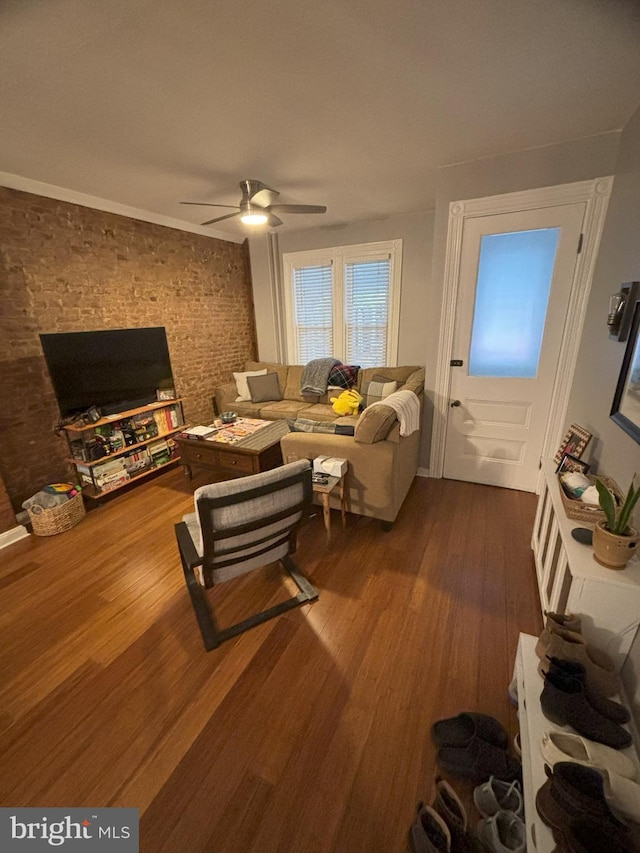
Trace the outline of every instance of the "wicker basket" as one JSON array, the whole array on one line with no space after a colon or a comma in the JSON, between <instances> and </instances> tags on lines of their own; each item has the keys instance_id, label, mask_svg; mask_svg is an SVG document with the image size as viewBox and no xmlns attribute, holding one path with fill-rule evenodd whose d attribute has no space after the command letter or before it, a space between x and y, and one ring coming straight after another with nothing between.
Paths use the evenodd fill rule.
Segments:
<instances>
[{"instance_id":1,"label":"wicker basket","mask_svg":"<svg viewBox=\"0 0 640 853\"><path fill-rule=\"evenodd\" d=\"M561 498L567 517L571 519L593 524L605 520L605 515L599 506L587 504L579 499L570 498L565 492L559 478L558 483ZM624 498L619 487L615 481L603 475L594 476L592 475L586 475L592 485L595 484L596 479L601 481L608 489L612 490L621 503Z\"/></svg>"},{"instance_id":2,"label":"wicker basket","mask_svg":"<svg viewBox=\"0 0 640 853\"><path fill-rule=\"evenodd\" d=\"M27 509L34 533L39 536L52 536L69 530L82 520L86 512L83 501L82 493L79 493L64 503L50 508L43 508L36 505Z\"/></svg>"}]
</instances>

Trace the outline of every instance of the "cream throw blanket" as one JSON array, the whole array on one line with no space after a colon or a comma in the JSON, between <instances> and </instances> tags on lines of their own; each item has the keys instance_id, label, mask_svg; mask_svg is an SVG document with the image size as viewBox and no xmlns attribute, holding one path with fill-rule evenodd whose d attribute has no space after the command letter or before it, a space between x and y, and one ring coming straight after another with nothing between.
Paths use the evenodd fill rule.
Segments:
<instances>
[{"instance_id":1,"label":"cream throw blanket","mask_svg":"<svg viewBox=\"0 0 640 853\"><path fill-rule=\"evenodd\" d=\"M401 390L393 393L381 400L371 404L368 409L374 406L385 405L389 406L395 410L400 426L400 436L407 436L420 429L420 403L417 395L412 390Z\"/></svg>"}]
</instances>

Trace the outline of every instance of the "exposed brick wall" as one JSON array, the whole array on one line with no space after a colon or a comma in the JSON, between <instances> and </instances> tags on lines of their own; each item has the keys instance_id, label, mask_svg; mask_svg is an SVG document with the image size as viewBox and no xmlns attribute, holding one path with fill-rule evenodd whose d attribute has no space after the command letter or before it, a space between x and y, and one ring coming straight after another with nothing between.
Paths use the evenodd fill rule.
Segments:
<instances>
[{"instance_id":1,"label":"exposed brick wall","mask_svg":"<svg viewBox=\"0 0 640 853\"><path fill-rule=\"evenodd\" d=\"M1 477L0 478L0 533L4 532L16 527L16 522L14 512L5 487Z\"/></svg>"},{"instance_id":2,"label":"exposed brick wall","mask_svg":"<svg viewBox=\"0 0 640 853\"><path fill-rule=\"evenodd\" d=\"M67 480L66 443L53 432L59 415L38 337L39 333L156 326L166 327L176 387L184 401L185 418L192 423L207 422L212 418L211 396L215 385L230 378L248 358L256 358L256 339L248 251L246 246L209 238L0 187L0 452L0 473L14 510L45 483Z\"/></svg>"}]
</instances>

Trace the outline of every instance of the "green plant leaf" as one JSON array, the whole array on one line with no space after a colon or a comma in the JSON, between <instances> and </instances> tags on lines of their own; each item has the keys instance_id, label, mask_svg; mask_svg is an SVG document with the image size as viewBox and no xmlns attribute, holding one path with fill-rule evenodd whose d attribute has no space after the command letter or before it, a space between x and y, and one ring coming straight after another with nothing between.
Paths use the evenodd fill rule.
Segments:
<instances>
[{"instance_id":1,"label":"green plant leaf","mask_svg":"<svg viewBox=\"0 0 640 853\"><path fill-rule=\"evenodd\" d=\"M611 494L604 484L600 480L596 479L595 483L598 493L600 506L605 513L607 529L613 533L615 532L616 520L616 509L614 500Z\"/></svg>"},{"instance_id":2,"label":"green plant leaf","mask_svg":"<svg viewBox=\"0 0 640 853\"><path fill-rule=\"evenodd\" d=\"M634 489L635 474L634 474L626 497L617 520L617 528L615 532L619 535L624 535L629 525L631 515L640 496L640 487Z\"/></svg>"}]
</instances>

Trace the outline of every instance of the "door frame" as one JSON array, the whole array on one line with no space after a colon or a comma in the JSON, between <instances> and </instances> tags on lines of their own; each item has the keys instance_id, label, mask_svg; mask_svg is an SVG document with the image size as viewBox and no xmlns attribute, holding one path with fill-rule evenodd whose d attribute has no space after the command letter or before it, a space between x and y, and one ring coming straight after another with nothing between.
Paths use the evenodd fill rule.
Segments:
<instances>
[{"instance_id":1,"label":"door frame","mask_svg":"<svg viewBox=\"0 0 640 853\"><path fill-rule=\"evenodd\" d=\"M570 294L557 369L554 379L550 411L545 430L542 451L543 457L553 456L562 437L570 390L573 380L595 265L613 182L613 175L591 180L482 198L450 202L449 208L442 304L434 397L434 410L429 475L435 478L443 478L446 431L449 414L449 395L454 334L458 299L461 249L465 220L473 218L575 203L585 203L581 251L578 256Z\"/></svg>"}]
</instances>

